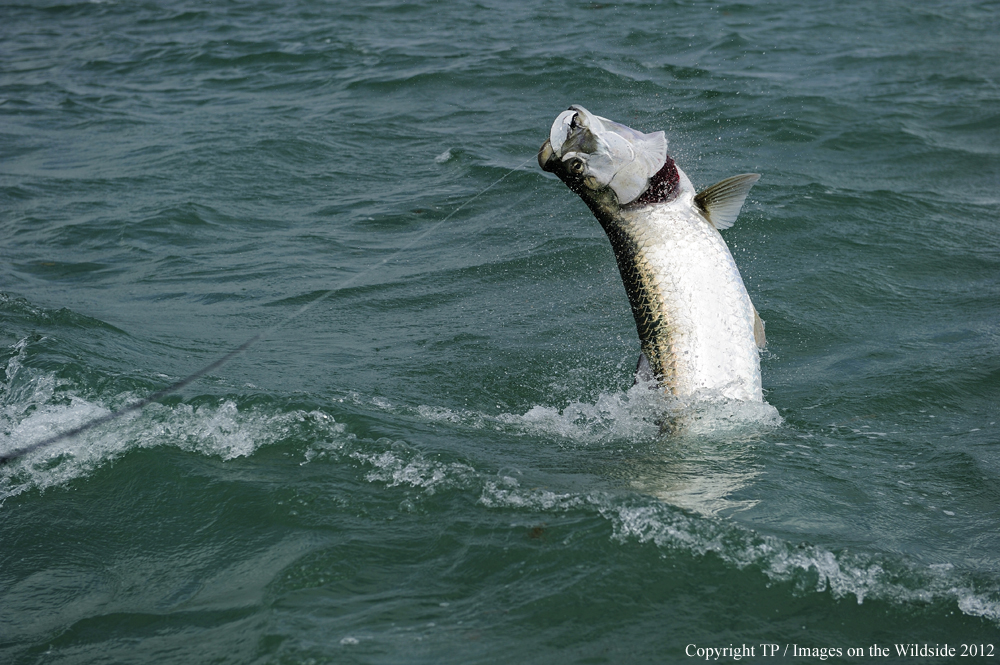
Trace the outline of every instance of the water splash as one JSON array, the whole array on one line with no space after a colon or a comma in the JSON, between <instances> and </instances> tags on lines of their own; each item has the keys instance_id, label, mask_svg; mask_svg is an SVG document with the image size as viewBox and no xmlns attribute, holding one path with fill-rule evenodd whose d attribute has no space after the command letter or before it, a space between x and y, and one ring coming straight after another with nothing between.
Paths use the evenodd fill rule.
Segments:
<instances>
[{"instance_id":1,"label":"water splash","mask_svg":"<svg viewBox=\"0 0 1000 665\"><path fill-rule=\"evenodd\" d=\"M542 404L532 406L523 412L491 414L483 411L423 405L413 408L398 406L382 397L367 398L353 393L350 398L357 404L373 406L391 413L415 415L429 422L447 423L473 429L488 429L512 434L550 437L575 445L583 446L616 442L646 442L664 437L664 423L670 421L671 435L686 438L722 438L731 442L755 436L780 426L783 421L775 408L766 403L730 400L720 395L699 395L688 400L666 399L662 393L642 385L636 385L622 392L599 394L593 402L574 400L561 407Z\"/></svg>"}]
</instances>

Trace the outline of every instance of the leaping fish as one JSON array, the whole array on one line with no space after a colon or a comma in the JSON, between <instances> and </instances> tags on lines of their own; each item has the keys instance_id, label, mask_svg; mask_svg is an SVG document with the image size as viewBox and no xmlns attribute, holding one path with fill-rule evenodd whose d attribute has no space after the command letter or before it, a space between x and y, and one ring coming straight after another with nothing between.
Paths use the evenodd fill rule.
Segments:
<instances>
[{"instance_id":1,"label":"leaping fish","mask_svg":"<svg viewBox=\"0 0 1000 665\"><path fill-rule=\"evenodd\" d=\"M590 113L576 104L558 116L538 154L540 168L553 173L584 200L599 221L610 240L637 327L641 350L637 368L637 380L655 379L667 393L683 398L714 397L762 402L759 351L765 345L764 327L749 297L736 264L719 230L732 226L758 173L732 176L696 194L689 179L667 154L667 139L662 131L646 134Z\"/></svg>"}]
</instances>

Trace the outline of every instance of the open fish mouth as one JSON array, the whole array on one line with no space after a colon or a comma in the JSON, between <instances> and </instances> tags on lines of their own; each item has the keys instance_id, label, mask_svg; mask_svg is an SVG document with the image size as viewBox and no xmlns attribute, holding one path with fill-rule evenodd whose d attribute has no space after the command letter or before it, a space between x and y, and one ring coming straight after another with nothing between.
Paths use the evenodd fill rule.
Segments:
<instances>
[{"instance_id":1,"label":"open fish mouth","mask_svg":"<svg viewBox=\"0 0 1000 665\"><path fill-rule=\"evenodd\" d=\"M557 117L551 128L549 137L539 150L538 163L543 170L554 173L577 186L582 185L592 190L609 187L614 191L620 205L625 205L635 200L646 188L650 179L663 167L667 160L667 142L663 131L646 134L589 112L581 106L573 105Z\"/></svg>"}]
</instances>

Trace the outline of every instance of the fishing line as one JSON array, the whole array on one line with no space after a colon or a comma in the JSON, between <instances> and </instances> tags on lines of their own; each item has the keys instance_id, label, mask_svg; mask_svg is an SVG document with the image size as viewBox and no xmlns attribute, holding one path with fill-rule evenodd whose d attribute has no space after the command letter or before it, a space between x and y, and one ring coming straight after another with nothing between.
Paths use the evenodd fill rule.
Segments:
<instances>
[{"instance_id":1,"label":"fishing line","mask_svg":"<svg viewBox=\"0 0 1000 665\"><path fill-rule=\"evenodd\" d=\"M113 412L100 416L81 425L53 436L4 454L0 458L0 466L38 450L74 437L98 426L117 420L184 388L208 373L221 367L245 352L256 343L270 336L292 321L372 271L385 265L430 235L461 210L535 158L529 158L465 201L445 217L406 243L389 256L373 264L307 303L281 321L248 339L239 346L217 360L169 386Z\"/></svg>"}]
</instances>

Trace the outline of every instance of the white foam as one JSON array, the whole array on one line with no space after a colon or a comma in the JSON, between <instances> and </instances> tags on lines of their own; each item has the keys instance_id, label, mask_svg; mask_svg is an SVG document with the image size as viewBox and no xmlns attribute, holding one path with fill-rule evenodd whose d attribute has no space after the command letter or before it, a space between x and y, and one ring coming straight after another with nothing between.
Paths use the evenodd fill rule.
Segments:
<instances>
[{"instance_id":1,"label":"white foam","mask_svg":"<svg viewBox=\"0 0 1000 665\"><path fill-rule=\"evenodd\" d=\"M381 439L373 443L377 447L389 448L380 452L362 451L354 451L349 456L373 468L365 476L369 482L384 482L390 487L403 485L423 490L427 494L433 494L439 490L452 487L466 487L477 475L475 468L459 462L442 462L427 458L419 452L412 449L403 442L391 442L387 439Z\"/></svg>"},{"instance_id":2,"label":"white foam","mask_svg":"<svg viewBox=\"0 0 1000 665\"><path fill-rule=\"evenodd\" d=\"M676 434L684 436L738 438L741 434L758 433L781 425L782 420L776 409L767 403L730 400L718 395L701 395L685 401L665 398L662 392L638 384L625 392L602 393L592 402L575 400L560 408L552 405L535 405L523 413L502 413L495 415L469 410L454 410L443 407L422 405L415 410L418 415L431 422L447 422L477 429L493 429L521 435L538 435L562 439L586 445L614 441L648 441L660 437L664 421L669 421ZM383 402L376 405L391 411L391 405Z\"/></svg>"},{"instance_id":3,"label":"white foam","mask_svg":"<svg viewBox=\"0 0 1000 665\"><path fill-rule=\"evenodd\" d=\"M172 406L153 403L142 410L29 454L0 468L0 505L7 498L33 489L44 490L90 474L98 468L136 449L170 446L228 460L251 455L260 448L290 437L303 427L317 427L331 438L343 438L345 427L324 413L299 411L280 413L254 408L240 410L232 400L223 399L215 403L196 406L182 403ZM22 366L20 353L8 361L0 411L0 425L4 431L0 443L0 452L7 453L82 425L112 411L103 404L64 391L54 375ZM112 397L110 404L126 404L136 400L137 396L125 393Z\"/></svg>"},{"instance_id":4,"label":"white foam","mask_svg":"<svg viewBox=\"0 0 1000 665\"><path fill-rule=\"evenodd\" d=\"M590 501L587 497L568 493L558 493L547 490L539 490L525 491L521 489L517 479L507 476L502 476L495 480L486 480L483 484L482 490L478 502L489 508L498 508L502 507L522 509L529 509L537 511L563 511L587 505Z\"/></svg>"},{"instance_id":5,"label":"white foam","mask_svg":"<svg viewBox=\"0 0 1000 665\"><path fill-rule=\"evenodd\" d=\"M835 598L854 597L860 605L869 598L905 604L924 604L932 602L954 602L963 613L1000 623L1000 587L971 581L951 564L920 565L906 560L845 552L833 552L825 548L807 544L795 545L779 538L760 534L732 521L702 516L644 497L596 492L584 495L523 488L516 479L505 475L483 482L479 503L491 509L510 509L537 512L595 511L613 524L613 538L624 544L630 542L651 543L664 550L684 552L696 556L712 554L738 569L757 568L770 582L790 582L796 593L829 593Z\"/></svg>"}]
</instances>

